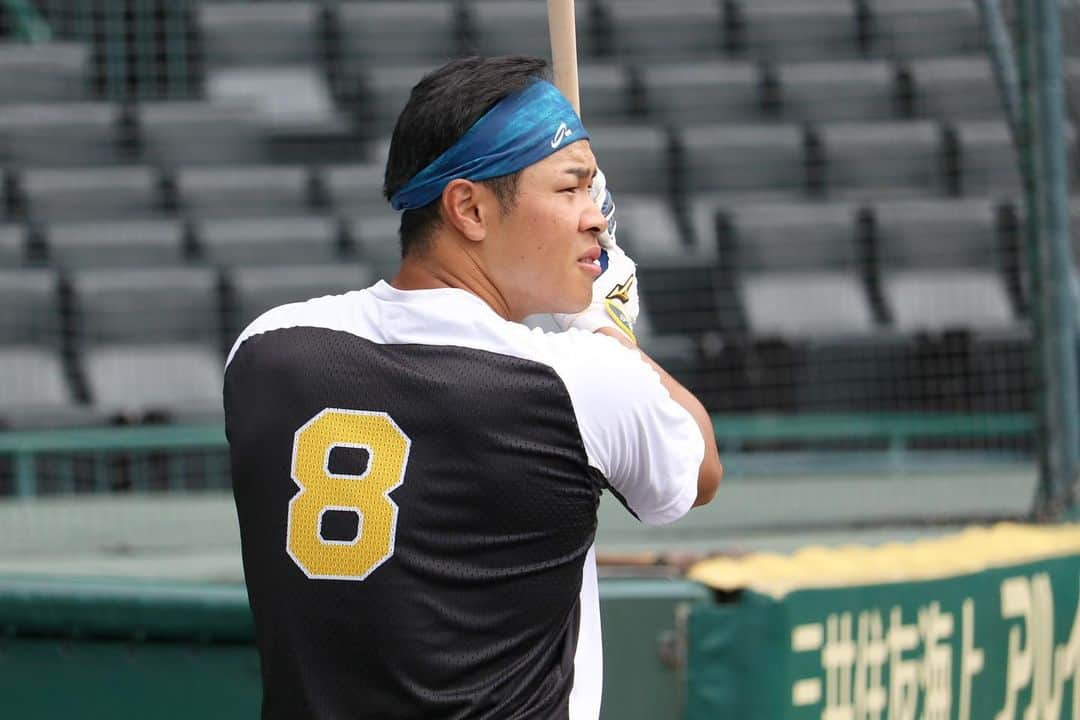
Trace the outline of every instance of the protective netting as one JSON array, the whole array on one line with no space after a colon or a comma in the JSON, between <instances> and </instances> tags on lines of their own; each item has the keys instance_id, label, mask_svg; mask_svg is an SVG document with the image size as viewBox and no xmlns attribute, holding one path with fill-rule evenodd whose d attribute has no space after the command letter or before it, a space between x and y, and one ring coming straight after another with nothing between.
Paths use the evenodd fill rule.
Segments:
<instances>
[{"instance_id":1,"label":"protective netting","mask_svg":"<svg viewBox=\"0 0 1080 720\"><path fill-rule=\"evenodd\" d=\"M976 5L970 0L593 0L577 4L583 115L618 205L620 241L641 268L641 345L700 396L714 414L732 472L844 467L818 450L860 451L859 457L888 458L887 472L915 472L919 460L1030 461L1035 386L1025 286L1021 183ZM545 4L536 0L387 0L256 2L173 0L0 1L0 208L0 417L10 429L219 422L223 355L240 329L263 309L283 302L360 287L395 271L397 218L380 194L389 133L411 87L426 71L462 53L548 53ZM157 470L157 485L76 470L62 457L42 484L57 488L162 487L194 470ZM13 491L16 462L0 458L0 491ZM1080 31L1080 3L1068 2L1072 27ZM228 484L225 471L192 483Z\"/></svg>"}]
</instances>

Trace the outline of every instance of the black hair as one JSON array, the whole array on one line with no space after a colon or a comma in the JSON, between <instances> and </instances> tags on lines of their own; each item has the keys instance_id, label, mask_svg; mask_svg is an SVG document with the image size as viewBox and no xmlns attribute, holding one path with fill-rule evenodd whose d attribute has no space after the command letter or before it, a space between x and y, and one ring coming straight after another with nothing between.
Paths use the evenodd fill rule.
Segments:
<instances>
[{"instance_id":1,"label":"black hair","mask_svg":"<svg viewBox=\"0 0 1080 720\"><path fill-rule=\"evenodd\" d=\"M470 57L453 60L427 75L414 87L394 129L385 171L383 192L387 199L464 135L467 130L504 97L532 85L536 80L546 78L548 65L545 59L527 56L504 56L491 58ZM440 204L438 198L424 207L405 211L402 216L399 232L403 257L412 252L423 252L432 231L440 222ZM519 172L483 181L497 197L501 212L512 210L516 198Z\"/></svg>"}]
</instances>

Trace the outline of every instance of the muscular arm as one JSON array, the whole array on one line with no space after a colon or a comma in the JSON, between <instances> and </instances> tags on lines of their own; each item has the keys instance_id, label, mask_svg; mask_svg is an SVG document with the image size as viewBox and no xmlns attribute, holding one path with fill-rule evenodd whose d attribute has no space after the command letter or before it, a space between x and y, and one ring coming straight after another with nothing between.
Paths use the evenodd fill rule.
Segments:
<instances>
[{"instance_id":1,"label":"muscular arm","mask_svg":"<svg viewBox=\"0 0 1080 720\"><path fill-rule=\"evenodd\" d=\"M699 470L695 507L706 504L713 499L723 474L723 469L719 456L712 423L707 411L698 399L645 353L641 352L642 357L658 374L662 385L668 392L674 401L688 411L697 424L703 438L705 447L704 457ZM624 333L613 328L603 327L595 331L615 339L628 348L641 351Z\"/></svg>"}]
</instances>

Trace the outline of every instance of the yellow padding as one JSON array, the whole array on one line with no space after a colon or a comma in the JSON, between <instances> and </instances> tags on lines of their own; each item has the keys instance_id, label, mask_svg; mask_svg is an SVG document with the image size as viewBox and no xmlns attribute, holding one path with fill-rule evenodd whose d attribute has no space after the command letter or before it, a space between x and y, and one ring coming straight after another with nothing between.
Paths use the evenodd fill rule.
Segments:
<instances>
[{"instance_id":1,"label":"yellow padding","mask_svg":"<svg viewBox=\"0 0 1080 720\"><path fill-rule=\"evenodd\" d=\"M1037 526L1004 523L991 527L974 527L955 535L911 543L890 543L875 547L849 546L830 548L810 546L789 555L757 553L738 558L713 558L695 564L689 571L690 578L717 589L726 590L748 589L778 597L799 589L850 586L929 580L972 573L987 569L1080 553L1080 525Z\"/></svg>"}]
</instances>

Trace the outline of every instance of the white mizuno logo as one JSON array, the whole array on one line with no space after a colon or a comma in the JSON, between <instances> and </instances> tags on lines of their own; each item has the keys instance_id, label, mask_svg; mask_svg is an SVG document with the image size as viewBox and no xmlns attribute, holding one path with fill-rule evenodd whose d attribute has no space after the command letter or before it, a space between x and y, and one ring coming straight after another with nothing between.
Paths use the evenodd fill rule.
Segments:
<instances>
[{"instance_id":1,"label":"white mizuno logo","mask_svg":"<svg viewBox=\"0 0 1080 720\"><path fill-rule=\"evenodd\" d=\"M551 143L552 148L558 148L565 138L571 136L573 132L564 121L560 125Z\"/></svg>"}]
</instances>

